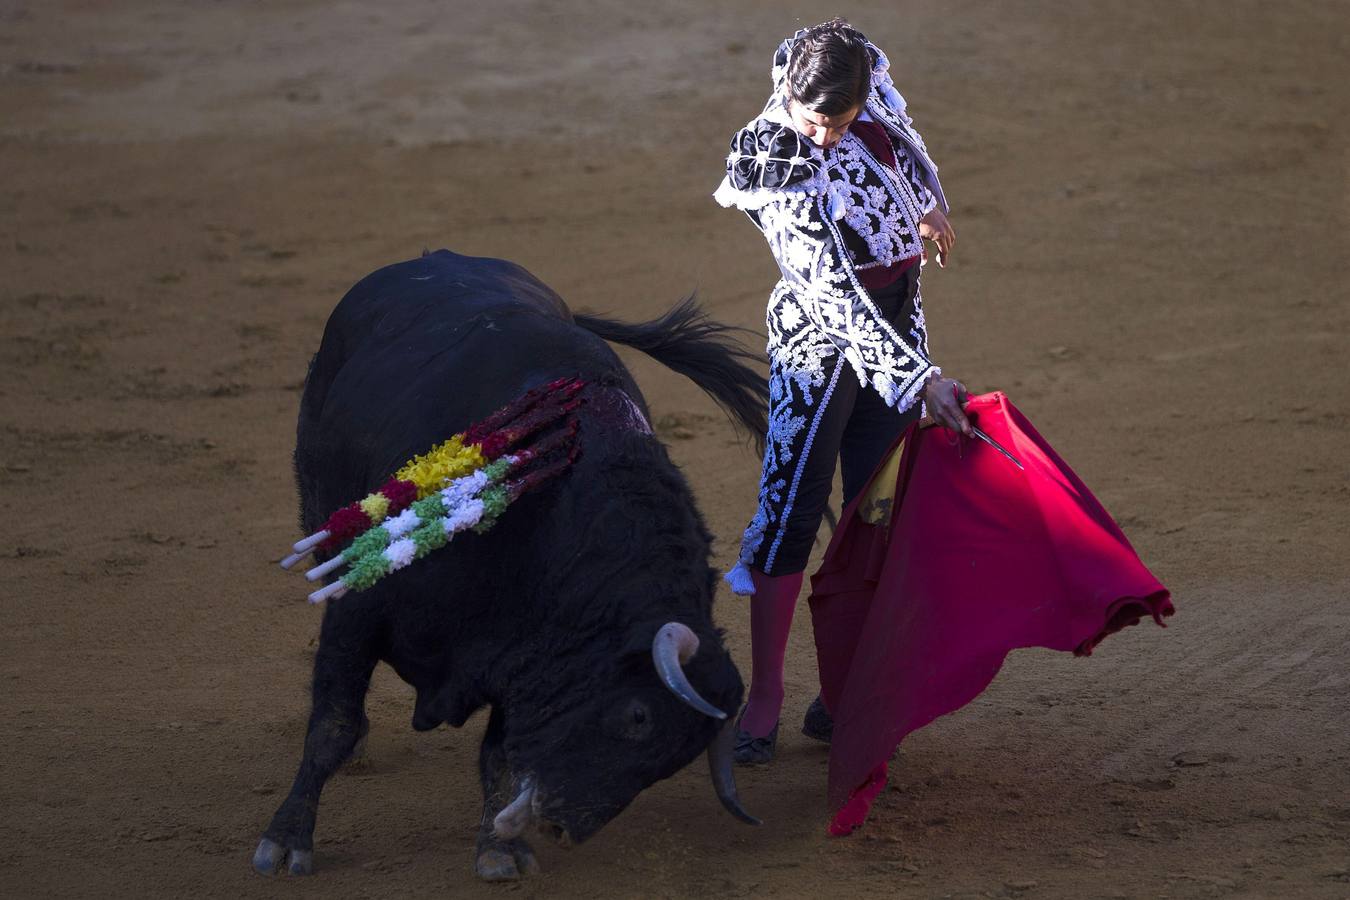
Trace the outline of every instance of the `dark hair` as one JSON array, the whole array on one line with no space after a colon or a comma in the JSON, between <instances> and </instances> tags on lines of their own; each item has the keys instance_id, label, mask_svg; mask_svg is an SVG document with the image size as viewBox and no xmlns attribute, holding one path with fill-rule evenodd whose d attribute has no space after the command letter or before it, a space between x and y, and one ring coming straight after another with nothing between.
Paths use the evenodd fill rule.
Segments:
<instances>
[{"instance_id":1,"label":"dark hair","mask_svg":"<svg viewBox=\"0 0 1350 900\"><path fill-rule=\"evenodd\" d=\"M793 42L787 76L788 96L808 109L829 116L840 115L862 104L866 99L870 86L872 58L863 35L841 18L835 18L802 31Z\"/></svg>"}]
</instances>

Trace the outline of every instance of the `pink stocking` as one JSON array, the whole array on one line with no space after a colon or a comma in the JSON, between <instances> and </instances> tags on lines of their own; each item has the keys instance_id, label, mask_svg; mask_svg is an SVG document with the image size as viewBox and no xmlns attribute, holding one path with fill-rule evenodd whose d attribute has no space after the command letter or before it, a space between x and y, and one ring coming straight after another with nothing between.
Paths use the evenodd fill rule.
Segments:
<instances>
[{"instance_id":1,"label":"pink stocking","mask_svg":"<svg viewBox=\"0 0 1350 900\"><path fill-rule=\"evenodd\" d=\"M739 727L754 737L766 736L777 723L784 696L783 673L785 655L793 614L803 580L803 572L777 576L768 576L754 569L750 569L755 591L751 598L752 678L748 701Z\"/></svg>"}]
</instances>

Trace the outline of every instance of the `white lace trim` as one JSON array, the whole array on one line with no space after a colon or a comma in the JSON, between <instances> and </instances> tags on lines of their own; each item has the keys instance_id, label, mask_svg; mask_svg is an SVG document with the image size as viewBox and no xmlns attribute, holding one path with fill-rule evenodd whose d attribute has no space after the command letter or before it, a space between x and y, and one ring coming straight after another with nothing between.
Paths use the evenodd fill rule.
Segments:
<instances>
[{"instance_id":1,"label":"white lace trim","mask_svg":"<svg viewBox=\"0 0 1350 900\"><path fill-rule=\"evenodd\" d=\"M746 210L758 210L770 204L801 197L813 197L826 188L826 180L819 174L811 179L784 187L743 189L736 188L726 176L712 196L722 207Z\"/></svg>"},{"instance_id":2,"label":"white lace trim","mask_svg":"<svg viewBox=\"0 0 1350 900\"><path fill-rule=\"evenodd\" d=\"M908 411L916 401L922 402L920 396L931 379L941 377L942 371L940 367L930 366L910 387L898 401L896 405L897 411L902 413Z\"/></svg>"}]
</instances>

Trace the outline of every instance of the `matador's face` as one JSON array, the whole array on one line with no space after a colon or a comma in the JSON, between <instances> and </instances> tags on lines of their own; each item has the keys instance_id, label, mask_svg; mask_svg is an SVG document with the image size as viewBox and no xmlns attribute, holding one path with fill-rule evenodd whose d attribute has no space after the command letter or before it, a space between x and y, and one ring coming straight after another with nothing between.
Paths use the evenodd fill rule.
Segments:
<instances>
[{"instance_id":1,"label":"matador's face","mask_svg":"<svg viewBox=\"0 0 1350 900\"><path fill-rule=\"evenodd\" d=\"M794 126L802 135L822 149L827 149L838 143L861 111L861 105L841 114L830 116L811 110L795 100L790 100L789 105L789 112Z\"/></svg>"}]
</instances>

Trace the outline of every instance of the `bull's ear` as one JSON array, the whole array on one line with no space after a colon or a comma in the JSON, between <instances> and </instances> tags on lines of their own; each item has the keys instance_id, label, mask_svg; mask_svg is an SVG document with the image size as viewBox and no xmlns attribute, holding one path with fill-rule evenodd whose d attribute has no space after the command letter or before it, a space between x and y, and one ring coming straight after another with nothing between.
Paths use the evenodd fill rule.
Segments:
<instances>
[{"instance_id":1,"label":"bull's ear","mask_svg":"<svg viewBox=\"0 0 1350 900\"><path fill-rule=\"evenodd\" d=\"M652 643L658 630L665 624L667 620L652 621L636 623L630 626L618 650L619 657L625 660L639 656L649 660L652 652Z\"/></svg>"},{"instance_id":2,"label":"bull's ear","mask_svg":"<svg viewBox=\"0 0 1350 900\"><path fill-rule=\"evenodd\" d=\"M630 626L618 650L619 656L625 658L636 655L650 658L653 640L659 630L671 621L669 618L636 623ZM707 632L701 631L697 627L690 625L701 641L701 650L691 661L700 660L724 651L725 645L725 634L722 629L713 627Z\"/></svg>"},{"instance_id":3,"label":"bull's ear","mask_svg":"<svg viewBox=\"0 0 1350 900\"><path fill-rule=\"evenodd\" d=\"M650 659L654 639L658 631L672 620L668 618L636 623L630 626L619 647L618 653L621 658L640 656ZM721 643L721 631L715 631L715 637L702 633L691 625L695 632L706 645L710 639L713 643L707 646L713 646Z\"/></svg>"}]
</instances>

